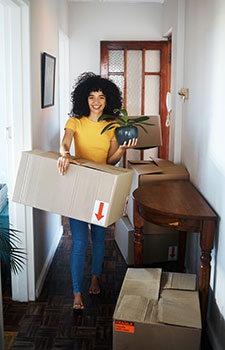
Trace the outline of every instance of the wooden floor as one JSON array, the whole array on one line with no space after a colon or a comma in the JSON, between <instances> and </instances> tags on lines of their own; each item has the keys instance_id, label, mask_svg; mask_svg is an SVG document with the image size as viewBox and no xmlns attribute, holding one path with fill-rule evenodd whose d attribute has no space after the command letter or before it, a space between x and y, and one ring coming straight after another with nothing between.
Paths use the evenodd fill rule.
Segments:
<instances>
[{"instance_id":1,"label":"wooden floor","mask_svg":"<svg viewBox=\"0 0 225 350\"><path fill-rule=\"evenodd\" d=\"M105 256L103 271L101 279L101 295L89 296L88 290L91 274L90 266L91 262L90 245L88 246L84 280L84 296L85 310L81 311L76 311L72 309L73 297L69 262L71 246L71 237L68 224L65 221L64 226L65 229L48 274L41 294L36 302L22 303L12 302L9 288L7 288L4 294L4 324L6 349L36 349L40 350L49 349L99 350L112 350L112 317L116 302L127 267L122 257L114 240L114 232L113 227L107 228ZM211 349L206 335L202 349L207 350Z\"/></svg>"}]
</instances>

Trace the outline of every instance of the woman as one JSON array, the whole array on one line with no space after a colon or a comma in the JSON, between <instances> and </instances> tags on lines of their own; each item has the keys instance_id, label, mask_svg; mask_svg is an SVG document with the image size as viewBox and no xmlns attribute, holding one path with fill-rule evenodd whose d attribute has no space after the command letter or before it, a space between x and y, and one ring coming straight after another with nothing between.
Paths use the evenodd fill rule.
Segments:
<instances>
[{"instance_id":1,"label":"woman","mask_svg":"<svg viewBox=\"0 0 225 350\"><path fill-rule=\"evenodd\" d=\"M121 93L117 86L111 81L103 78L93 73L84 73L79 77L77 82L74 87L71 97L73 107L71 113L73 115L67 122L65 126L65 132L60 149L61 156L58 160L57 166L61 175L65 175L68 169L70 163L79 164L70 154L70 149L73 138L74 140L76 157L78 157L102 163L115 164L120 160L126 149L134 147L137 143L137 139L129 140L128 144L119 145L114 134L114 129L108 130L101 135L101 130L110 122L106 121L97 122L99 117L104 113L113 115L113 109L117 108L120 109L122 105ZM70 260L73 284L74 302L73 309L84 309L82 294L82 283L86 249L88 241L88 223L73 219L70 219L70 224L73 242ZM99 276L101 272L104 255L105 233L105 228L91 224L92 254L92 279L89 291L90 294L100 294Z\"/></svg>"}]
</instances>

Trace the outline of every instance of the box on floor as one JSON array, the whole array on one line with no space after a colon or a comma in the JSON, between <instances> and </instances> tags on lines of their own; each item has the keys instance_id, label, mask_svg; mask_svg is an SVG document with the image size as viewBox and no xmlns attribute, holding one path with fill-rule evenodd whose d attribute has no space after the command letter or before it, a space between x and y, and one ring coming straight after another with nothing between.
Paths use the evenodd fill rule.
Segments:
<instances>
[{"instance_id":1,"label":"box on floor","mask_svg":"<svg viewBox=\"0 0 225 350\"><path fill-rule=\"evenodd\" d=\"M178 248L178 231L167 233L158 233L154 234L152 233L148 234L148 228L146 228L143 237L144 241L143 248L143 263L148 264L169 261L173 260L173 261L177 260ZM129 220L127 215L116 222L115 227L115 240L122 254L124 259L128 265L134 265L134 229ZM149 224L147 221L144 225ZM173 254L169 251L172 250Z\"/></svg>"},{"instance_id":2,"label":"box on floor","mask_svg":"<svg viewBox=\"0 0 225 350\"><path fill-rule=\"evenodd\" d=\"M128 168L133 170L134 174L127 206L126 211L128 218L133 226L133 191L141 185L157 181L170 180L189 180L189 174L183 165L176 165L172 162L164 159L155 158L150 161L128 161ZM161 233L168 233L172 231L165 227L161 227L157 225L151 223L147 223L144 228L144 233L154 233L152 234Z\"/></svg>"},{"instance_id":3,"label":"box on floor","mask_svg":"<svg viewBox=\"0 0 225 350\"><path fill-rule=\"evenodd\" d=\"M113 350L134 350L138 349L145 350L181 350L199 350L201 337L201 318L198 291L196 289L196 275L173 273L162 273L161 269L128 269L119 295L113 317Z\"/></svg>"},{"instance_id":4,"label":"box on floor","mask_svg":"<svg viewBox=\"0 0 225 350\"><path fill-rule=\"evenodd\" d=\"M57 169L57 160L60 154L53 152L46 152L39 150L21 152L22 154L12 200L16 202L76 219L106 227L115 222L123 216L124 208L130 190L133 174L133 170L129 169L125 169L109 165L101 164L81 159L76 159L82 164L78 166L71 164L66 175L61 176Z\"/></svg>"}]
</instances>

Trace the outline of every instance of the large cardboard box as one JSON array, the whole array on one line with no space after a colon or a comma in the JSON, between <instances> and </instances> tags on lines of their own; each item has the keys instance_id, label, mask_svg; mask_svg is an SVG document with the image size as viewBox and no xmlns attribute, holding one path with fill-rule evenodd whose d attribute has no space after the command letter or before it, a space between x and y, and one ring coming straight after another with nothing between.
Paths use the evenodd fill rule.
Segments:
<instances>
[{"instance_id":1,"label":"large cardboard box","mask_svg":"<svg viewBox=\"0 0 225 350\"><path fill-rule=\"evenodd\" d=\"M133 226L133 191L141 185L157 181L170 180L189 180L189 174L183 165L176 165L172 162L164 159L155 158L149 161L128 161L128 168L133 170L134 174L127 206L126 213ZM171 232L171 229L152 224L147 222L144 228L144 233L167 233Z\"/></svg>"},{"instance_id":2,"label":"large cardboard box","mask_svg":"<svg viewBox=\"0 0 225 350\"><path fill-rule=\"evenodd\" d=\"M151 115L149 121L147 121L147 122L153 125L144 125L144 126L148 132L146 135L146 133L142 128L138 128L139 133L138 137L138 141L136 146L135 149L145 149L162 146L161 128L160 117L161 116L155 116ZM137 116L133 117L129 115L129 118L137 118Z\"/></svg>"},{"instance_id":3,"label":"large cardboard box","mask_svg":"<svg viewBox=\"0 0 225 350\"><path fill-rule=\"evenodd\" d=\"M173 273L162 273L161 269L134 269L128 268L117 302L113 317L113 350L135 350L139 349L144 350L199 350L201 337L201 318L198 291L196 289L196 275Z\"/></svg>"},{"instance_id":4,"label":"large cardboard box","mask_svg":"<svg viewBox=\"0 0 225 350\"><path fill-rule=\"evenodd\" d=\"M115 222L123 215L124 207L129 193L133 175L133 170L87 161L82 159L77 160L82 164L79 166L71 164L66 175L62 176L59 173L57 167L57 161L59 153L35 150L23 152L22 155L18 172L13 197L13 201L17 202L40 209L56 213L69 217L74 218L106 227Z\"/></svg>"},{"instance_id":5,"label":"large cardboard box","mask_svg":"<svg viewBox=\"0 0 225 350\"><path fill-rule=\"evenodd\" d=\"M143 235L143 264L149 264L170 261L176 261L178 256L178 231L172 233L156 234L152 233ZM125 261L126 261L127 265L134 265L134 229L129 220L127 215L119 220L115 224L115 240Z\"/></svg>"}]
</instances>

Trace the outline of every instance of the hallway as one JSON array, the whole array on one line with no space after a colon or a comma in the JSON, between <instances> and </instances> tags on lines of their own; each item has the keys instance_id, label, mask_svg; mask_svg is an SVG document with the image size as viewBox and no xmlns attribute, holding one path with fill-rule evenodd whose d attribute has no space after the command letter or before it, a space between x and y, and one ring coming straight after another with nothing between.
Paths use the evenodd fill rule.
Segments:
<instances>
[{"instance_id":1,"label":"hallway","mask_svg":"<svg viewBox=\"0 0 225 350\"><path fill-rule=\"evenodd\" d=\"M97 350L112 350L112 317L117 299L127 267L114 240L114 230L113 226L109 227L106 234L106 244L104 266L101 281L101 295L89 296L88 291L90 280L91 252L89 243L85 268L84 289L84 302L86 307L84 311L74 311L71 306L73 302L72 290L72 286L69 263L70 253L72 243L67 220L64 225L64 232L45 282L41 295L36 302L23 303L13 302L11 299L10 291L6 290L4 294L4 307L5 335L6 349L35 349L39 350L50 349ZM212 350L206 337L204 339L205 344L202 345L202 350ZM176 266L168 263L162 269L175 270Z\"/></svg>"}]
</instances>

